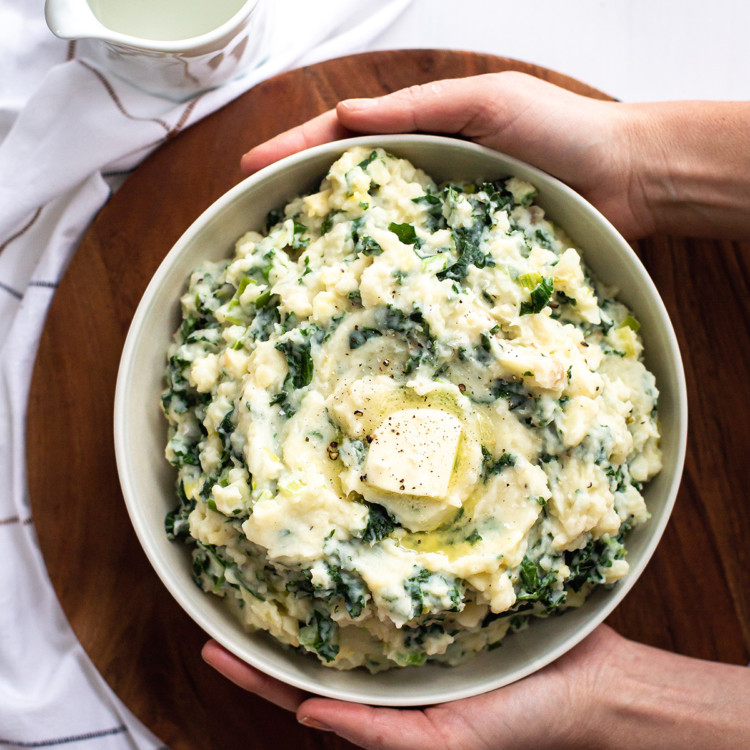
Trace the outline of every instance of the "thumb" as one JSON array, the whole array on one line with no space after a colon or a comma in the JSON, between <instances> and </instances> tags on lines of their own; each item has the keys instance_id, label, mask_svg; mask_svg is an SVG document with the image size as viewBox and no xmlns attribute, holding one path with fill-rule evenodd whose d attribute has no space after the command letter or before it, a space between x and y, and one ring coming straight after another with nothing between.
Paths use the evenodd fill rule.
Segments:
<instances>
[{"instance_id":1,"label":"thumb","mask_svg":"<svg viewBox=\"0 0 750 750\"><path fill-rule=\"evenodd\" d=\"M366 749L411 750L424 750L442 746L442 734L423 711L376 707L318 698L311 698L300 705L297 711L297 718L303 725L334 732L341 737Z\"/></svg>"}]
</instances>

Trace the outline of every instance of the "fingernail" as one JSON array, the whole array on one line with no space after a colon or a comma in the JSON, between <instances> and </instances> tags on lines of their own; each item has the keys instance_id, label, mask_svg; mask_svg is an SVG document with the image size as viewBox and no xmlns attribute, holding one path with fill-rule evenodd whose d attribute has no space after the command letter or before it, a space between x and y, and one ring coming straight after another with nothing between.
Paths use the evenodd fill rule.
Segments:
<instances>
[{"instance_id":1,"label":"fingernail","mask_svg":"<svg viewBox=\"0 0 750 750\"><path fill-rule=\"evenodd\" d=\"M341 105L345 108L351 111L355 111L367 109L374 107L377 103L377 99L373 98L361 98L357 99L350 99L342 101Z\"/></svg>"},{"instance_id":2,"label":"fingernail","mask_svg":"<svg viewBox=\"0 0 750 750\"><path fill-rule=\"evenodd\" d=\"M303 716L298 719L298 722L307 727L312 728L323 731L332 731L330 727L308 716Z\"/></svg>"}]
</instances>

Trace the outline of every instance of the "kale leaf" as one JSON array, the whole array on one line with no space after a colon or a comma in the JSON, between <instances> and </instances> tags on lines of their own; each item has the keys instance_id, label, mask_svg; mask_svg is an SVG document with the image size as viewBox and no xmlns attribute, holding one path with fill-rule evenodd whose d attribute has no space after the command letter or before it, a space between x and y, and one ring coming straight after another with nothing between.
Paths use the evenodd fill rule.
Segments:
<instances>
[{"instance_id":1,"label":"kale leaf","mask_svg":"<svg viewBox=\"0 0 750 750\"><path fill-rule=\"evenodd\" d=\"M492 475L498 474L506 468L514 466L516 462L516 457L507 452L503 452L499 458L494 458L488 449L482 446L482 473L483 481L487 482Z\"/></svg>"},{"instance_id":2,"label":"kale leaf","mask_svg":"<svg viewBox=\"0 0 750 750\"><path fill-rule=\"evenodd\" d=\"M480 249L480 235L475 226L467 228L462 227L451 230L459 259L446 269L437 273L437 278L442 281L448 279L456 281L463 281L468 273L469 266L473 265L478 268L490 267L495 265L494 260Z\"/></svg>"},{"instance_id":3,"label":"kale leaf","mask_svg":"<svg viewBox=\"0 0 750 750\"><path fill-rule=\"evenodd\" d=\"M431 194L426 194L412 199L412 202L423 205L427 213L427 228L430 233L434 233L440 229L445 228L446 222L443 213L443 203L439 196Z\"/></svg>"},{"instance_id":4,"label":"kale leaf","mask_svg":"<svg viewBox=\"0 0 750 750\"><path fill-rule=\"evenodd\" d=\"M380 330L373 328L359 328L352 331L349 336L349 348L353 350L358 348L365 344L369 339L383 335Z\"/></svg>"},{"instance_id":5,"label":"kale leaf","mask_svg":"<svg viewBox=\"0 0 750 750\"><path fill-rule=\"evenodd\" d=\"M195 507L196 500L187 498L182 481L178 479L177 484L177 494L180 501L178 506L167 514L165 518L165 529L167 538L171 541L178 540L186 540L189 536L189 515Z\"/></svg>"},{"instance_id":6,"label":"kale leaf","mask_svg":"<svg viewBox=\"0 0 750 750\"><path fill-rule=\"evenodd\" d=\"M617 537L604 536L597 540L592 540L582 549L565 552L565 561L571 571L570 576L566 584L574 591L580 591L583 586L588 583L601 583L605 580L603 568L610 568L615 560L624 559L626 550L622 541L630 525L624 522Z\"/></svg>"},{"instance_id":7,"label":"kale leaf","mask_svg":"<svg viewBox=\"0 0 750 750\"><path fill-rule=\"evenodd\" d=\"M504 398L508 401L509 409L514 410L526 406L531 398L532 398L521 382L501 379L497 379L493 383L490 389L493 399Z\"/></svg>"},{"instance_id":8,"label":"kale leaf","mask_svg":"<svg viewBox=\"0 0 750 750\"><path fill-rule=\"evenodd\" d=\"M332 590L329 596L337 596L341 598L347 611L351 618L357 618L362 612L366 604L366 598L365 589L362 580L356 575L350 571L343 568L332 566L326 562L326 568L330 578L334 585Z\"/></svg>"},{"instance_id":9,"label":"kale leaf","mask_svg":"<svg viewBox=\"0 0 750 750\"><path fill-rule=\"evenodd\" d=\"M334 661L339 651L339 646L335 641L338 631L338 627L327 614L314 609L308 618L305 626L299 630L299 643L309 650L313 650L326 662Z\"/></svg>"},{"instance_id":10,"label":"kale leaf","mask_svg":"<svg viewBox=\"0 0 750 750\"><path fill-rule=\"evenodd\" d=\"M355 253L367 256L373 256L382 254L383 250L379 243L371 237L366 235L364 236L359 236L355 244Z\"/></svg>"},{"instance_id":11,"label":"kale leaf","mask_svg":"<svg viewBox=\"0 0 750 750\"><path fill-rule=\"evenodd\" d=\"M421 241L417 235L414 226L408 223L400 223L391 222L388 227L389 231L394 233L402 243L415 245L417 247L421 246Z\"/></svg>"},{"instance_id":12,"label":"kale leaf","mask_svg":"<svg viewBox=\"0 0 750 750\"><path fill-rule=\"evenodd\" d=\"M313 361L311 351L311 338L307 336L301 341L289 339L275 343L275 348L285 355L289 371L288 377L294 389L300 389L310 384L313 376Z\"/></svg>"},{"instance_id":13,"label":"kale leaf","mask_svg":"<svg viewBox=\"0 0 750 750\"><path fill-rule=\"evenodd\" d=\"M480 268L493 267L495 262L491 255L484 253L481 248L482 239L485 232L494 225L496 211L511 205L513 201L512 195L504 187L501 182L483 183L477 194L466 196L471 204L473 223L469 226L453 227L452 234L458 258L455 263L437 274L437 278L441 280L449 279L460 282L466 278L470 265ZM443 199L449 203L455 200L456 186L448 185L443 190Z\"/></svg>"},{"instance_id":14,"label":"kale leaf","mask_svg":"<svg viewBox=\"0 0 750 750\"><path fill-rule=\"evenodd\" d=\"M372 503L368 503L369 511L367 524L362 537L364 541L373 543L378 542L389 535L399 524L390 514L385 508L378 504Z\"/></svg>"},{"instance_id":15,"label":"kale leaf","mask_svg":"<svg viewBox=\"0 0 750 750\"><path fill-rule=\"evenodd\" d=\"M545 571L527 556L522 559L519 571L520 590L516 592L518 602L527 602L531 603L538 602L544 605L547 611L551 611L562 605L566 598L565 590L553 587L557 580L555 571Z\"/></svg>"},{"instance_id":16,"label":"kale leaf","mask_svg":"<svg viewBox=\"0 0 750 750\"><path fill-rule=\"evenodd\" d=\"M548 303L553 292L553 277L542 277L540 282L530 293L530 302L521 302L520 313L521 315L537 313L541 312Z\"/></svg>"}]
</instances>

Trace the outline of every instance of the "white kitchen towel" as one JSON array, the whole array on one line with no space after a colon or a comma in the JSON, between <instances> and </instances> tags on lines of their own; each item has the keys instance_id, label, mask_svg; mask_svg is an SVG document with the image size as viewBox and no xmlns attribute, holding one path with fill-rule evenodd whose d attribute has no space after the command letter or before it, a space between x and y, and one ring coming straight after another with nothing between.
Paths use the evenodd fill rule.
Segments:
<instances>
[{"instance_id":1,"label":"white kitchen towel","mask_svg":"<svg viewBox=\"0 0 750 750\"><path fill-rule=\"evenodd\" d=\"M65 746L74 750L120 750L164 747L126 709L100 677L71 632L50 585L36 539L29 504L25 470L25 421L29 384L39 338L52 295L84 231L125 173L171 136L230 101L260 81L293 66L360 51L397 18L411 0L389 0L375 4L361 0L268 0L272 32L268 57L262 65L223 86L179 104L146 94L91 65L74 45L55 39L44 25L42 0L0 0L0 747L16 748Z\"/></svg>"}]
</instances>

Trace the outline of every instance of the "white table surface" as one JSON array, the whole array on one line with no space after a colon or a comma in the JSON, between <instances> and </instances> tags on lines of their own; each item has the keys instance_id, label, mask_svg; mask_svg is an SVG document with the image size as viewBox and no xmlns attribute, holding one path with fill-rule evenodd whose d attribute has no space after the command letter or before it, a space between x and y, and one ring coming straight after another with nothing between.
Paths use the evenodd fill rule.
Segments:
<instances>
[{"instance_id":1,"label":"white table surface","mask_svg":"<svg viewBox=\"0 0 750 750\"><path fill-rule=\"evenodd\" d=\"M606 0L535 0L528 2L501 0L415 0L399 21L370 46L374 49L426 47L460 49L490 53L534 63L564 73L625 101L650 101L684 99L747 99L750 92L750 46L745 39L750 17L750 4L745 0Z\"/></svg>"}]
</instances>

